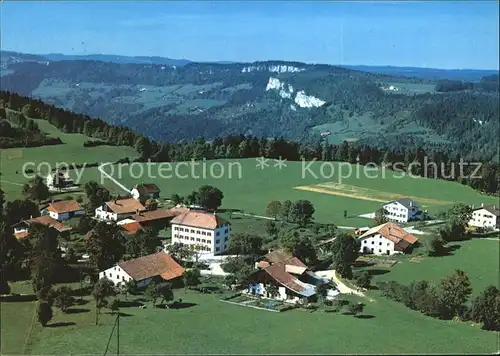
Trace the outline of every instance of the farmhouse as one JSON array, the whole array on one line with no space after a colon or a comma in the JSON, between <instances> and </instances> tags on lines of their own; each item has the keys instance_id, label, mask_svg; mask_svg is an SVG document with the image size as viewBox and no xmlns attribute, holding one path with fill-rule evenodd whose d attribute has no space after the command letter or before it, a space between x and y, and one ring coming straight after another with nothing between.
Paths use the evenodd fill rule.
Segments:
<instances>
[{"instance_id":1,"label":"farmhouse","mask_svg":"<svg viewBox=\"0 0 500 356\"><path fill-rule=\"evenodd\" d=\"M147 210L138 200L132 198L123 199L106 202L101 206L95 209L95 217L100 220L117 221L131 216L136 213Z\"/></svg>"},{"instance_id":2,"label":"farmhouse","mask_svg":"<svg viewBox=\"0 0 500 356\"><path fill-rule=\"evenodd\" d=\"M50 190L58 189L62 189L72 187L74 184L74 182L70 177L67 171L65 172L61 170L57 170L53 173L49 173L45 180L47 182L45 182L47 186Z\"/></svg>"},{"instance_id":3,"label":"farmhouse","mask_svg":"<svg viewBox=\"0 0 500 356\"><path fill-rule=\"evenodd\" d=\"M255 295L268 298L280 300L290 303L296 303L305 298L309 301L314 301L316 298L316 285L323 283L327 283L328 281L314 274L301 260L282 250L276 250L262 257L260 261L255 266L259 269L248 278L248 287L245 292ZM274 294L272 288L276 291Z\"/></svg>"},{"instance_id":4,"label":"farmhouse","mask_svg":"<svg viewBox=\"0 0 500 356\"><path fill-rule=\"evenodd\" d=\"M486 206L483 204L480 205L482 206L475 208L472 205L472 216L469 222L469 226L483 228L487 228L496 229L500 228L500 211L498 207L494 205L490 205Z\"/></svg>"},{"instance_id":5,"label":"farmhouse","mask_svg":"<svg viewBox=\"0 0 500 356\"><path fill-rule=\"evenodd\" d=\"M84 209L74 200L65 200L63 201L59 201L50 203L47 207L42 210L42 215L48 215L54 219L62 221L70 219L75 216L80 216L85 214Z\"/></svg>"},{"instance_id":6,"label":"farmhouse","mask_svg":"<svg viewBox=\"0 0 500 356\"><path fill-rule=\"evenodd\" d=\"M172 219L177 216L189 211L189 208L172 208L170 209L159 209L150 211L140 212L131 216L131 220L132 219L139 223L143 227L148 225L153 226L160 228L165 228Z\"/></svg>"},{"instance_id":7,"label":"farmhouse","mask_svg":"<svg viewBox=\"0 0 500 356\"><path fill-rule=\"evenodd\" d=\"M378 255L387 255L400 254L404 252L419 239L412 235L396 224L389 222L372 228L367 231L358 238L361 243L359 252L364 253L370 253Z\"/></svg>"},{"instance_id":8,"label":"farmhouse","mask_svg":"<svg viewBox=\"0 0 500 356\"><path fill-rule=\"evenodd\" d=\"M208 253L220 254L228 249L228 245L230 232L230 223L220 217L214 213L210 213L201 211L195 211L189 210L173 218L171 222L172 228L172 243L179 243L192 246L195 250Z\"/></svg>"},{"instance_id":9,"label":"farmhouse","mask_svg":"<svg viewBox=\"0 0 500 356\"><path fill-rule=\"evenodd\" d=\"M135 185L131 191L131 194L134 199L139 200L144 200L152 198L153 199L158 199L161 191L157 185L155 184L147 184L143 183L141 184Z\"/></svg>"},{"instance_id":10,"label":"farmhouse","mask_svg":"<svg viewBox=\"0 0 500 356\"><path fill-rule=\"evenodd\" d=\"M113 267L99 273L99 279L107 278L117 285L131 281L137 282L137 287L145 287L151 282L153 278L158 276L167 281L173 281L182 276L184 272L184 268L178 264L175 260L164 251L129 260L119 262Z\"/></svg>"},{"instance_id":11,"label":"farmhouse","mask_svg":"<svg viewBox=\"0 0 500 356\"><path fill-rule=\"evenodd\" d=\"M21 221L13 225L14 231L14 236L18 239L26 238L29 234L29 230L32 225L36 223L44 225L53 228L59 232L63 232L70 231L72 228L61 223L50 216L46 215Z\"/></svg>"},{"instance_id":12,"label":"farmhouse","mask_svg":"<svg viewBox=\"0 0 500 356\"><path fill-rule=\"evenodd\" d=\"M386 211L385 217L390 221L393 221L403 223L414 220L421 220L424 218L424 214L416 202L408 198L402 198L400 199L391 201L383 205L383 207Z\"/></svg>"}]
</instances>

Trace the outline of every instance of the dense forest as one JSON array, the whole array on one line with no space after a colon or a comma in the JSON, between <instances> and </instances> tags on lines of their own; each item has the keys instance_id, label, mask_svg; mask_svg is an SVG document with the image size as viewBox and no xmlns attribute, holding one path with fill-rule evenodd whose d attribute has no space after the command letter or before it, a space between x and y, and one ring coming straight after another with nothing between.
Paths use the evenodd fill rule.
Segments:
<instances>
[{"instance_id":1,"label":"dense forest","mask_svg":"<svg viewBox=\"0 0 500 356\"><path fill-rule=\"evenodd\" d=\"M0 106L8 106L13 110L30 113L30 117L43 119L48 121L65 132L74 133L81 133L106 142L112 145L124 145L134 147L140 154L138 161L171 162L199 159L267 157L272 158L282 157L290 161L307 160L338 161L363 164L372 163L379 165L386 165L400 162L404 170L410 170L411 174L440 179L455 180L489 194L499 194L500 173L498 165L483 161L479 172L475 172L477 165L467 163L477 160L465 160L463 175L453 174L463 157L446 149L426 150L421 146L401 145L397 148L387 148L381 149L365 144L344 142L338 145L329 144L318 142L314 144L296 142L279 137L273 138L259 138L255 136L236 135L221 137L208 141L202 137L196 140L179 143L160 143L133 132L129 128L110 125L104 121L91 118L87 116L56 108L41 101L2 91L0 95ZM437 163L437 171L431 165L425 170L426 161ZM19 146L23 146L23 142L19 140ZM85 145L92 145L89 140ZM470 178L474 174L477 178Z\"/></svg>"},{"instance_id":2,"label":"dense forest","mask_svg":"<svg viewBox=\"0 0 500 356\"><path fill-rule=\"evenodd\" d=\"M220 136L242 135L272 138L277 137L314 144L318 141L320 128L326 126L332 135L349 136L361 144L386 149L396 149L406 142L413 150L419 146L445 151L471 159L480 158L498 164L499 128L499 114L498 75L489 75L476 82L446 80L436 81L433 89L429 79L408 78L371 73L327 65L311 65L295 62L272 61L247 64L189 63L179 67L157 64L116 63L82 60L66 60L47 63L33 62L11 63L8 68L12 73L2 76L2 88L23 95L36 97L55 106L103 120L114 125L128 127L152 140L167 143L195 140L201 137L211 141ZM299 91L308 96L321 99L324 103L318 107L300 106L294 98ZM270 77L279 80L281 88L266 90ZM395 90L386 90L391 85Z\"/></svg>"}]
</instances>

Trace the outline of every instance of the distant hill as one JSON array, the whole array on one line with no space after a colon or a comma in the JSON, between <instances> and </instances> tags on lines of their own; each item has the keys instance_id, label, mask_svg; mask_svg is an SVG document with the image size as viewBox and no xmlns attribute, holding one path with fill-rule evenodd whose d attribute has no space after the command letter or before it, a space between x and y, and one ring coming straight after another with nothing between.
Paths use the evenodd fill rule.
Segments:
<instances>
[{"instance_id":1,"label":"distant hill","mask_svg":"<svg viewBox=\"0 0 500 356\"><path fill-rule=\"evenodd\" d=\"M269 61L250 63L190 63L180 66L146 63L115 63L111 61L83 60L41 61L39 56L26 55L2 57L2 88L23 95L36 97L56 106L102 119L116 125L123 125L161 142L175 142L203 137L210 140L220 136L235 135L251 135L259 137L283 137L287 139L316 142L321 140L336 144L345 140L380 147L420 146L425 147L439 146L466 156L497 158L499 102L498 91L498 75L462 86L436 80L369 72L328 65L316 65L286 61ZM436 92L437 84L446 91Z\"/></svg>"}]
</instances>

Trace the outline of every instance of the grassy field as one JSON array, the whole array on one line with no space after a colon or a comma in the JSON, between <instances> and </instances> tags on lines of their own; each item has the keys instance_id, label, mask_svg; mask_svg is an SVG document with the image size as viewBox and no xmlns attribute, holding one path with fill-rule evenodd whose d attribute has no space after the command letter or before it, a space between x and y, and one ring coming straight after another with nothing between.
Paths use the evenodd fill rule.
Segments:
<instances>
[{"instance_id":1,"label":"grassy field","mask_svg":"<svg viewBox=\"0 0 500 356\"><path fill-rule=\"evenodd\" d=\"M34 120L39 126L41 130L53 137L60 137L64 144L60 145L36 147L32 148L22 148L2 149L0 158L1 184L2 189L6 194L8 200L16 199L22 197L21 192L22 185L29 180L23 176L23 164L32 162L35 164L27 167L33 169L43 162L47 162L51 167L55 167L55 163L62 162L69 164L76 164L102 162L114 162L124 157L135 158L137 154L134 149L127 147L100 146L87 148L83 148L83 143L91 138L81 134L67 134L62 132L45 120ZM47 175L47 163L45 166L41 166L41 173ZM75 179L75 173L73 170L70 174Z\"/></svg>"},{"instance_id":2,"label":"grassy field","mask_svg":"<svg viewBox=\"0 0 500 356\"><path fill-rule=\"evenodd\" d=\"M127 307L120 309L125 314L120 320L120 354L200 354L327 353L388 353L490 353L497 350L497 335L466 324L435 320L391 301L377 300L366 305L363 319L337 313L311 312L300 310L275 313L226 304L219 301L220 295L207 295L189 291L175 290L175 297L194 305L183 309L162 309ZM23 317L16 320L15 327L10 326L3 336L2 353L19 354L24 352L30 354L103 354L115 319L109 314L102 314L99 327L94 325L94 303L89 297L85 297L84 304L76 307L74 313L66 314L56 311L50 327L43 328L35 324L25 348L26 334L31 321L33 302L2 303L2 325L9 313L14 314L16 310L22 310ZM108 352L113 355L116 351L116 339L112 338ZM394 331L397 331L398 337L394 338ZM8 320L14 319L11 314Z\"/></svg>"},{"instance_id":3,"label":"grassy field","mask_svg":"<svg viewBox=\"0 0 500 356\"><path fill-rule=\"evenodd\" d=\"M357 199L353 197L296 189L296 187L323 184L331 185L342 184L346 187L353 187L377 196L382 200L389 200L397 196L412 196L420 198L431 214L444 210L456 201L478 205L482 203L494 205L496 198L483 195L461 184L439 180L407 177L399 178L400 173L376 171L364 173L363 167L345 163L327 162L323 168L324 179L321 174L322 162L315 162L309 167L310 171L305 169L306 164L299 162L287 162L287 167L280 170L273 166L274 160L269 160L270 166L262 170L256 167L256 159L245 159L241 160L206 161L206 177L203 176L203 169L201 165L192 172L184 163L169 163L162 165L150 164L151 179L147 178L147 164L137 164L132 167L123 166L121 170L116 166L108 167L108 172L114 171L112 175L127 187L131 187L138 182L154 182L162 189L161 197L169 197L174 193L185 195L205 184L216 186L224 192L222 209L242 209L246 213L263 215L267 204L271 200L292 200L309 199L315 207L315 218L317 222L349 226L365 226L371 222L356 215L375 211L380 205L380 201ZM84 181L93 180L101 181L101 176L96 168L89 168L83 175ZM116 185L107 178L101 182L108 188L116 190ZM222 166L225 173L221 178L210 177L211 167L218 176ZM349 218L343 219L344 208L348 211ZM144 173L143 177L136 178L142 169ZM164 169L163 174L165 178L160 177L161 166ZM179 175L175 176L174 172L178 168ZM335 173L330 177L331 167Z\"/></svg>"}]
</instances>

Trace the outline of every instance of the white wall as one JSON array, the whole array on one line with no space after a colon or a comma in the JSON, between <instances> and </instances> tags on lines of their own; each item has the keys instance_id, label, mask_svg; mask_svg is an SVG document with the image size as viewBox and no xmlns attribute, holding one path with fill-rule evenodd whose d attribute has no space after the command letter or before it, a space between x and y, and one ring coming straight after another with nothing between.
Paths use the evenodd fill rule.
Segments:
<instances>
[{"instance_id":1,"label":"white wall","mask_svg":"<svg viewBox=\"0 0 500 356\"><path fill-rule=\"evenodd\" d=\"M229 246L230 225L227 224L215 230L199 228L176 224L172 224L172 243L181 243L187 245L199 245L203 246L202 252L203 251L209 252L215 254L219 254L227 250Z\"/></svg>"},{"instance_id":2,"label":"white wall","mask_svg":"<svg viewBox=\"0 0 500 356\"><path fill-rule=\"evenodd\" d=\"M385 216L388 220L392 221L401 222L408 222L409 217L408 210L408 209L401 204L400 204L396 202L392 202L383 206L383 208L388 212Z\"/></svg>"},{"instance_id":3,"label":"white wall","mask_svg":"<svg viewBox=\"0 0 500 356\"><path fill-rule=\"evenodd\" d=\"M132 276L131 278L122 268L118 266L114 266L104 271L99 273L99 277L100 279L105 278L105 277L111 281L116 285L132 280Z\"/></svg>"},{"instance_id":4,"label":"white wall","mask_svg":"<svg viewBox=\"0 0 500 356\"><path fill-rule=\"evenodd\" d=\"M479 209L474 211L473 211L471 219L469 222L469 226L489 228L495 228L497 225L497 217L486 210L484 209Z\"/></svg>"},{"instance_id":5,"label":"white wall","mask_svg":"<svg viewBox=\"0 0 500 356\"><path fill-rule=\"evenodd\" d=\"M374 234L374 235L366 237L360 240L361 243L359 253L369 253L377 255L387 255L388 250L390 255L401 252L394 250L395 246L394 242L387 239L383 236L379 234ZM367 247L368 251L365 252Z\"/></svg>"},{"instance_id":6,"label":"white wall","mask_svg":"<svg viewBox=\"0 0 500 356\"><path fill-rule=\"evenodd\" d=\"M102 220L106 220L117 221L118 219L118 214L111 212L104 211L102 206L95 209L95 217L98 219Z\"/></svg>"}]
</instances>

